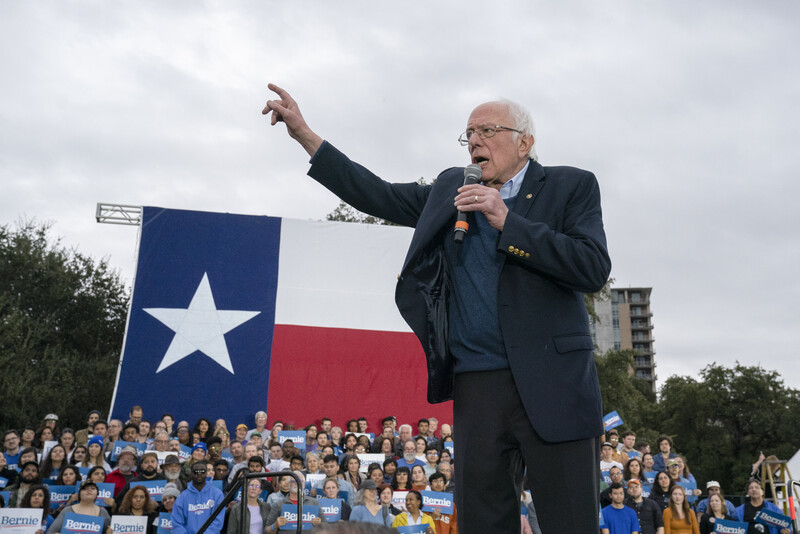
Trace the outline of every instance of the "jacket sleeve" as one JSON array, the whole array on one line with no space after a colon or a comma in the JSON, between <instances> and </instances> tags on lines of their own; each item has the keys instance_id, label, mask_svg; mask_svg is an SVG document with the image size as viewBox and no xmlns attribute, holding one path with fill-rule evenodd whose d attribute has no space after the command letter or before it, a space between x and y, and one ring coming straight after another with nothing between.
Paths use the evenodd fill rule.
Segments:
<instances>
[{"instance_id":1,"label":"jacket sleeve","mask_svg":"<svg viewBox=\"0 0 800 534\"><path fill-rule=\"evenodd\" d=\"M599 291L607 281L611 268L602 219L599 187L593 173L573 169L575 175L546 186L570 188L562 193L565 202L561 219L561 228L559 232L546 223L528 219L513 211L508 213L504 227L498 239L498 251L512 256L522 263L573 290L588 293Z\"/></svg>"}]
</instances>

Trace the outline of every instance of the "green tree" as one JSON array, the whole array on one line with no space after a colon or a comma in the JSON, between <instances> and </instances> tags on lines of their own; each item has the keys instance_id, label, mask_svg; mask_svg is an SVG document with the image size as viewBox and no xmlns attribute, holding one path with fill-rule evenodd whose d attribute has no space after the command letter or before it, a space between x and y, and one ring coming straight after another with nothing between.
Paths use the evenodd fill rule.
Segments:
<instances>
[{"instance_id":1,"label":"green tree","mask_svg":"<svg viewBox=\"0 0 800 534\"><path fill-rule=\"evenodd\" d=\"M622 430L630 429L637 432L637 438L656 433L655 428L648 433L648 421L652 420L652 413L655 409L656 398L647 382L636 377L633 371L635 351L631 350L611 350L601 355L595 355L595 359L603 402L604 412L618 411L624 423Z\"/></svg>"},{"instance_id":2,"label":"green tree","mask_svg":"<svg viewBox=\"0 0 800 534\"><path fill-rule=\"evenodd\" d=\"M661 389L658 417L663 432L673 437L677 450L686 456L692 470L698 480L718 480L730 494L740 493L750 473L751 466L761 451L786 461L795 453L800 442L800 391L785 387L777 371L768 371L759 366L745 366L738 364L731 369L713 363L702 369L699 380L689 377L671 376Z\"/></svg>"},{"instance_id":3,"label":"green tree","mask_svg":"<svg viewBox=\"0 0 800 534\"><path fill-rule=\"evenodd\" d=\"M50 225L25 220L14 227L0 226L0 367L0 389L3 393L3 407L0 411L0 429L17 428L26 424L37 424L48 411L60 415L60 426L82 427L89 409L106 409L110 404L124 331L128 294L117 273L111 270L105 260L97 261L50 238Z\"/></svg>"}]
</instances>

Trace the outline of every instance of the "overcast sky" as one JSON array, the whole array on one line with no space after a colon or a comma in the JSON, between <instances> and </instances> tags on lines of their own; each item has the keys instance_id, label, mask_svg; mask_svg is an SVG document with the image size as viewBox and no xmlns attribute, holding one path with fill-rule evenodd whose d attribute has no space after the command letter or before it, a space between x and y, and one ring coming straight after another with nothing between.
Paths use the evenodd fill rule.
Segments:
<instances>
[{"instance_id":1,"label":"overcast sky","mask_svg":"<svg viewBox=\"0 0 800 534\"><path fill-rule=\"evenodd\" d=\"M591 0L551 2L308 2L0 1L0 225L25 217L54 222L54 233L89 255L107 258L128 282L132 281L137 228L96 224L95 203L106 202L322 220L338 201L306 175L308 156L278 127L271 128L260 112L269 95L265 85L272 81L292 92L312 128L350 156L391 182L433 178L444 168L468 163L467 151L456 142L474 105L503 96L528 106L536 121L538 154L543 165L571 165L593 170L599 181L616 286L651 286L658 383L674 374L695 376L708 363L760 365L781 372L788 386L800 388L797 340L800 323L800 216L798 212L800 153L800 72L795 52L800 48L800 3L792 2Z\"/></svg>"}]
</instances>

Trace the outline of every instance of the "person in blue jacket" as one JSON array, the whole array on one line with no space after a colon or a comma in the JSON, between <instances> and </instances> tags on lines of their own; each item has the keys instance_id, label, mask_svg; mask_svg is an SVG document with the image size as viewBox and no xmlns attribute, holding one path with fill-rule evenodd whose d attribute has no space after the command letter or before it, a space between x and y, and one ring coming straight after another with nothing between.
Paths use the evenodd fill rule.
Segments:
<instances>
[{"instance_id":1,"label":"person in blue jacket","mask_svg":"<svg viewBox=\"0 0 800 534\"><path fill-rule=\"evenodd\" d=\"M192 479L185 490L179 495L174 504L172 514L173 534L195 534L210 516L213 511L222 501L224 497L223 493L215 487L206 483L206 475L207 469L205 463L199 462L192 466ZM219 534L223 527L225 515L224 509L205 532L209 534Z\"/></svg>"},{"instance_id":2,"label":"person in blue jacket","mask_svg":"<svg viewBox=\"0 0 800 534\"><path fill-rule=\"evenodd\" d=\"M749 523L748 534L761 532L765 532L765 530L757 530L758 526L763 527L770 534L791 534L791 529L779 529L778 527L765 525L756 522L755 517L758 512L764 509L779 513L783 513L776 505L770 502L764 500L764 492L760 482L756 479L750 479L747 484L746 492L749 498L745 503L736 508L736 520Z\"/></svg>"}]
</instances>

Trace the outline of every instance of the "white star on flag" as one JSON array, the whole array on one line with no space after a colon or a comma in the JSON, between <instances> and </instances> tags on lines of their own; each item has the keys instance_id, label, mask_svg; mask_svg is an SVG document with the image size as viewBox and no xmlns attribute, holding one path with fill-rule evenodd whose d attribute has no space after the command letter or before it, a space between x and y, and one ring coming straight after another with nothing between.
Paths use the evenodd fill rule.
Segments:
<instances>
[{"instance_id":1,"label":"white star on flag","mask_svg":"<svg viewBox=\"0 0 800 534\"><path fill-rule=\"evenodd\" d=\"M226 333L256 316L262 312L256 311L230 310L218 310L215 304L207 274L205 272L188 308L147 308L143 310L160 321L176 333L156 372L156 374L198 350L205 354L233 375L234 371L224 337Z\"/></svg>"}]
</instances>

